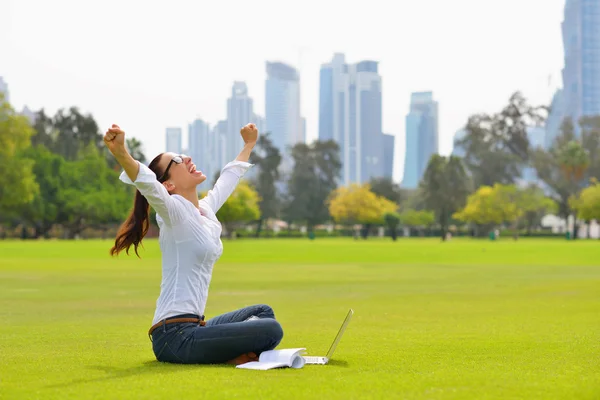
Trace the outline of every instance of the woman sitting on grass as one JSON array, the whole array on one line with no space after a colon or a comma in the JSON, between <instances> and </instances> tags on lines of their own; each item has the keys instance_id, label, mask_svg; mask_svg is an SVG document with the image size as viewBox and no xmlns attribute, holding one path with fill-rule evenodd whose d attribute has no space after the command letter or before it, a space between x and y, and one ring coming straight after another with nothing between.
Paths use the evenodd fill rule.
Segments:
<instances>
[{"instance_id":1,"label":"woman sitting on grass","mask_svg":"<svg viewBox=\"0 0 600 400\"><path fill-rule=\"evenodd\" d=\"M124 170L120 177L122 181L137 187L133 210L118 232L111 255L115 255L125 249L128 255L132 244L137 255L137 249L149 227L149 205L155 209L160 230L159 241L162 257L162 282L152 326L149 332L156 359L163 362L208 364L225 363L237 364L256 360L261 352L273 349L281 342L283 332L270 307L265 305L251 306L219 316L204 322L204 313L214 264L221 256L223 247L220 237L222 228L215 214L234 190L240 179L251 166L248 162L249 156L257 141L258 133L254 124L248 124L240 130L245 146L236 159L225 166L213 189L200 201L195 187L207 179L188 156L169 153L159 154L147 167L131 157L125 146L125 134L116 124L106 131L104 142Z\"/></svg>"}]
</instances>

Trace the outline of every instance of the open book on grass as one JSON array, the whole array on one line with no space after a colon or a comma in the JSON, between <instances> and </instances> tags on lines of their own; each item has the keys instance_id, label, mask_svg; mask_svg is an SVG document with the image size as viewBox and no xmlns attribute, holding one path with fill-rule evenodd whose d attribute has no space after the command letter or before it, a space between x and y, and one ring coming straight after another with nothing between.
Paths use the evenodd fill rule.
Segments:
<instances>
[{"instance_id":1,"label":"open book on grass","mask_svg":"<svg viewBox=\"0 0 600 400\"><path fill-rule=\"evenodd\" d=\"M261 353L259 357L259 361L250 362L236 366L236 368L262 370L266 370L276 368L303 368L305 361L302 355L306 349L304 348L295 348L293 349L272 350Z\"/></svg>"}]
</instances>

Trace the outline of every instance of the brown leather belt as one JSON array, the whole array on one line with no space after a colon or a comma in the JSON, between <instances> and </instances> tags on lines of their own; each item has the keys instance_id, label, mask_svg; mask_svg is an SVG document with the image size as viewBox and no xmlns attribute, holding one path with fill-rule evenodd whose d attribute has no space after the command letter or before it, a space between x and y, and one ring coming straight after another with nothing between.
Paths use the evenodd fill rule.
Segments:
<instances>
[{"instance_id":1,"label":"brown leather belt","mask_svg":"<svg viewBox=\"0 0 600 400\"><path fill-rule=\"evenodd\" d=\"M155 329L163 325L178 323L197 323L201 326L205 326L206 322L205 322L203 317L201 318L175 318L167 319L160 321L151 327L148 333L149 337Z\"/></svg>"}]
</instances>

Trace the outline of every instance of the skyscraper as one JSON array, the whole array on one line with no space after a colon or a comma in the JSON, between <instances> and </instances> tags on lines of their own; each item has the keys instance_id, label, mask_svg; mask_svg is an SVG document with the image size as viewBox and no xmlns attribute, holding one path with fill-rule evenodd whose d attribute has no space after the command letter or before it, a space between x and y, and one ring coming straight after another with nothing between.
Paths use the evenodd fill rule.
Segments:
<instances>
[{"instance_id":1,"label":"skyscraper","mask_svg":"<svg viewBox=\"0 0 600 400\"><path fill-rule=\"evenodd\" d=\"M240 135L240 129L247 124L253 122L255 115L253 112L253 100L249 97L246 82L235 81L232 87L231 96L227 101L227 130L224 142L224 155L225 159L230 161L235 159L243 147L243 141Z\"/></svg>"},{"instance_id":2,"label":"skyscraper","mask_svg":"<svg viewBox=\"0 0 600 400\"><path fill-rule=\"evenodd\" d=\"M453 140L453 149L451 155L459 157L464 157L466 154L463 148L458 146L457 142L462 139L466 136L467 132L465 128L462 128L455 133Z\"/></svg>"},{"instance_id":3,"label":"skyscraper","mask_svg":"<svg viewBox=\"0 0 600 400\"><path fill-rule=\"evenodd\" d=\"M219 138L215 136L208 123L201 119L197 119L189 125L188 136L188 149L189 155L200 171L207 176L207 181L211 182L215 173L219 167L217 164L218 153L217 149L219 145Z\"/></svg>"},{"instance_id":4,"label":"skyscraper","mask_svg":"<svg viewBox=\"0 0 600 400\"><path fill-rule=\"evenodd\" d=\"M8 103L10 102L10 98L9 94L8 85L4 80L3 77L0 76L0 93L4 95L4 101Z\"/></svg>"},{"instance_id":5,"label":"skyscraper","mask_svg":"<svg viewBox=\"0 0 600 400\"><path fill-rule=\"evenodd\" d=\"M266 130L269 133L275 147L279 149L282 155L282 165L285 169L290 166L290 161L287 150L297 143L305 141L303 137L304 133L302 119L300 113L300 92L299 75L296 69L288 65L278 62L266 62L266 68L267 78L265 84L265 108Z\"/></svg>"},{"instance_id":6,"label":"skyscraper","mask_svg":"<svg viewBox=\"0 0 600 400\"><path fill-rule=\"evenodd\" d=\"M259 134L262 134L266 132L266 123L265 118L257 114L254 114L252 118L251 122L255 124L259 132Z\"/></svg>"},{"instance_id":7,"label":"skyscraper","mask_svg":"<svg viewBox=\"0 0 600 400\"><path fill-rule=\"evenodd\" d=\"M215 155L216 153L215 162L216 168L215 175L218 170L219 173L226 164L235 159L227 159L226 154L226 139L228 127L228 123L226 120L222 120L215 125L213 129L213 136L215 139ZM213 176L209 177L212 183Z\"/></svg>"},{"instance_id":8,"label":"skyscraper","mask_svg":"<svg viewBox=\"0 0 600 400\"><path fill-rule=\"evenodd\" d=\"M425 171L431 156L438 153L438 103L434 101L432 92L416 92L411 95L410 111L406 118L406 152L404 174L402 183L402 187L409 188L416 188Z\"/></svg>"},{"instance_id":9,"label":"skyscraper","mask_svg":"<svg viewBox=\"0 0 600 400\"><path fill-rule=\"evenodd\" d=\"M543 148L545 145L546 136L546 132L545 127L531 126L527 128L527 135L529 143L530 149ZM520 181L522 185L539 182L535 168L528 166L523 169L522 173L522 177Z\"/></svg>"},{"instance_id":10,"label":"skyscraper","mask_svg":"<svg viewBox=\"0 0 600 400\"><path fill-rule=\"evenodd\" d=\"M562 123L565 113L563 101L563 89L558 89L555 93L553 97L549 114L546 120L545 129L545 133L544 146L547 150L551 147L555 139L559 136Z\"/></svg>"},{"instance_id":11,"label":"skyscraper","mask_svg":"<svg viewBox=\"0 0 600 400\"><path fill-rule=\"evenodd\" d=\"M384 175L384 148L382 128L382 106L381 77L378 72L378 63L374 61L363 61L356 64L346 64L344 55L336 53L330 63L322 65L320 73L319 134L319 140L335 140L340 147L342 166L342 184L363 183L374 177L380 177Z\"/></svg>"},{"instance_id":12,"label":"skyscraper","mask_svg":"<svg viewBox=\"0 0 600 400\"><path fill-rule=\"evenodd\" d=\"M395 140L395 136L388 134L383 134L383 165L384 169L383 174L384 177L392 179L393 178L394 160Z\"/></svg>"},{"instance_id":13,"label":"skyscraper","mask_svg":"<svg viewBox=\"0 0 600 400\"><path fill-rule=\"evenodd\" d=\"M576 133L580 132L578 121L583 116L600 115L600 28L600 1L594 0L566 0L564 10L564 18L562 24L562 34L564 53L564 67L562 71L563 90L556 93L553 103L558 105L557 110L562 110L562 116L556 111L548 131L547 146L558 135L560 126L565 117L570 117L574 123Z\"/></svg>"},{"instance_id":14,"label":"skyscraper","mask_svg":"<svg viewBox=\"0 0 600 400\"><path fill-rule=\"evenodd\" d=\"M181 128L175 127L170 127L166 129L166 152L172 152L178 154L182 153L182 132Z\"/></svg>"}]
</instances>

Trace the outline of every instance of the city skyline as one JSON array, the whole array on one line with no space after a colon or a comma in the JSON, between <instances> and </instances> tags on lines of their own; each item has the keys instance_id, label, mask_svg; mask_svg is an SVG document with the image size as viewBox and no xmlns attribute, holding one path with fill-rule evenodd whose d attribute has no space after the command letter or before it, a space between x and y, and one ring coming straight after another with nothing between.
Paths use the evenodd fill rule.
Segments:
<instances>
[{"instance_id":1,"label":"city skyline","mask_svg":"<svg viewBox=\"0 0 600 400\"><path fill-rule=\"evenodd\" d=\"M561 123L565 117L571 117L574 123L575 133L579 135L580 129L578 122L582 116L600 115L600 1L568 0L565 3L563 20L561 25L562 31L562 43L564 50L564 64L562 70L562 88L555 92L552 101L552 107L546 130L545 146L549 147L554 139L559 135Z\"/></svg>"},{"instance_id":2,"label":"city skyline","mask_svg":"<svg viewBox=\"0 0 600 400\"><path fill-rule=\"evenodd\" d=\"M417 188L430 159L433 154L439 154L439 132L438 103L434 98L433 92L416 92L411 94L411 101L409 111L406 117L406 149L404 175L401 182L401 186L409 189L413 189Z\"/></svg>"},{"instance_id":3,"label":"city skyline","mask_svg":"<svg viewBox=\"0 0 600 400\"><path fill-rule=\"evenodd\" d=\"M364 60L354 63L347 63L344 54L335 53L331 62L322 64L320 72L319 93L319 140L334 140L340 146L341 174L341 182L346 185L352 183L367 183L371 178L384 176L384 149L382 125L382 97L381 76L378 71L378 62L369 60Z\"/></svg>"},{"instance_id":4,"label":"city skyline","mask_svg":"<svg viewBox=\"0 0 600 400\"><path fill-rule=\"evenodd\" d=\"M383 131L396 137L395 181L401 180L404 162L405 130L404 119L412 91L433 90L440 105L440 154L449 154L452 149L452 136L466 121L469 115L479 112L497 112L513 92L520 89L533 104L549 104L558 83L562 65L561 26L564 0L498 1L482 2L471 0L448 2L392 4L375 0L365 9L358 10L334 4L308 1L296 9L293 20L272 2L260 1L252 5L242 2L204 4L182 1L177 8L147 9L142 19L135 4L119 3L119 17L130 22L122 29L106 31L100 28L118 4L112 1L85 3L94 11L88 19L73 18L71 12L80 8L65 0L49 3L31 0L8 0L8 23L0 27L0 37L3 59L0 73L10 85L12 101L17 110L26 105L35 110L43 108L51 115L59 108L77 106L84 112L92 112L102 129L118 122L130 135L142 140L149 159L163 149L165 126L186 126L198 117L213 125L227 117L223 104L234 80L245 81L253 98L255 110L264 110L264 60L279 60L297 68L301 76L301 115L306 118L306 135L309 142L318 136L318 96L319 66L337 52L343 52L351 60L377 59L383 80ZM239 34L223 29L223 20L232 26L248 26L241 41ZM68 37L77 52L52 45ZM497 49L510 45L510 56L498 57ZM199 15L212 15L204 23L196 24ZM307 21L312 21L310 31L299 27ZM270 11L256 16L256 7ZM510 20L512 29L505 29L505 20ZM154 27L158 24L164 28L159 33ZM392 46L388 39L392 34L395 40Z\"/></svg>"}]
</instances>

